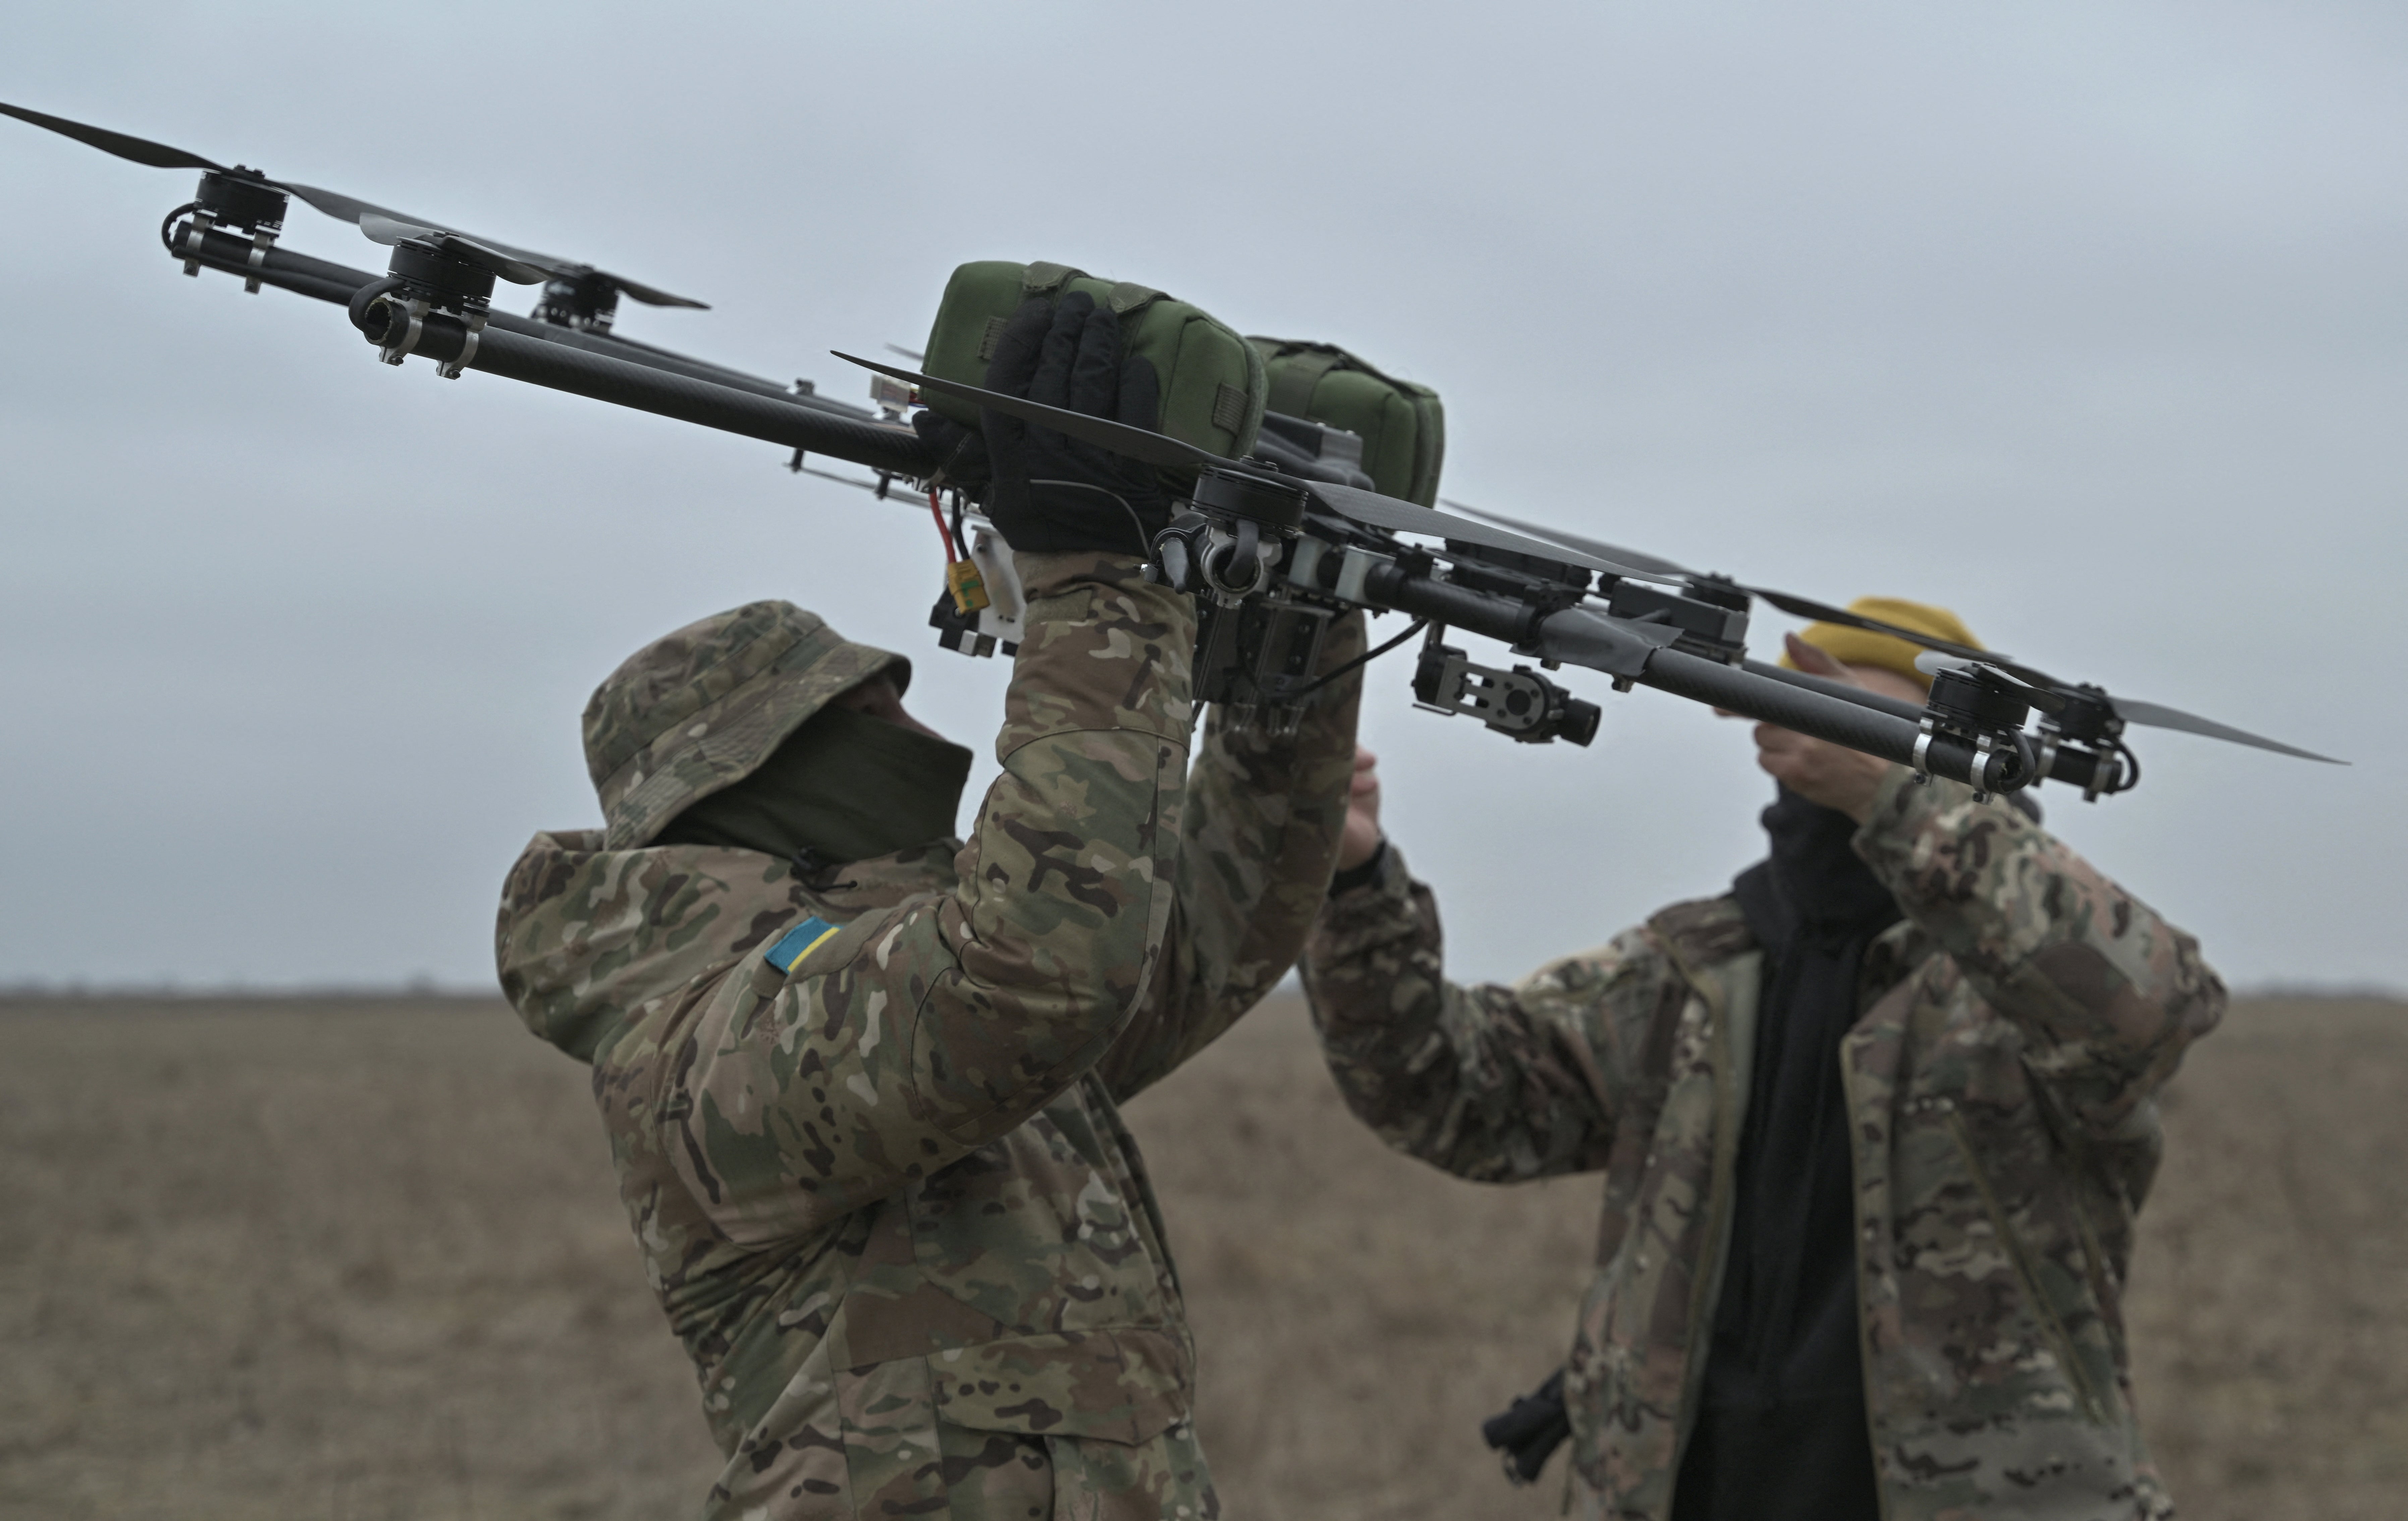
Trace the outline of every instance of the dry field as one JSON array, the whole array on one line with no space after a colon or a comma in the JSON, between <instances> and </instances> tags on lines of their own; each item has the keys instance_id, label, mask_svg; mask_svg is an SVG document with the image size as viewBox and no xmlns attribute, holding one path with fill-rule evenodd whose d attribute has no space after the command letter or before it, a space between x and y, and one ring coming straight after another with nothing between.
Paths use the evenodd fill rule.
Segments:
<instances>
[{"instance_id":1,"label":"dry field","mask_svg":"<svg viewBox=\"0 0 2408 1521\"><path fill-rule=\"evenodd\" d=\"M644 1292L579 1068L526 1037L498 1003L463 1000L203 1002L0 1000L0 1518L666 1517L689 1513L715 1467L685 1366ZM1559 1461L1538 1490L1508 1490L1475 1434L1476 1421L1553 1366L1583 1277L1594 1189L1579 1181L1507 1190L1462 1185L1385 1154L1342 1113L1294 1005L1268 1007L1188 1070L1132 1107L1169 1215L1205 1358L1201 1428L1235 1517L1537 1517L1553 1514ZM2152 1439L2189 1517L2334 1521L2408 1514L2408 1007L2364 1000L2244 1003L2184 1071L2167 1107L2172 1152L2144 1226L2132 1313Z\"/></svg>"}]
</instances>

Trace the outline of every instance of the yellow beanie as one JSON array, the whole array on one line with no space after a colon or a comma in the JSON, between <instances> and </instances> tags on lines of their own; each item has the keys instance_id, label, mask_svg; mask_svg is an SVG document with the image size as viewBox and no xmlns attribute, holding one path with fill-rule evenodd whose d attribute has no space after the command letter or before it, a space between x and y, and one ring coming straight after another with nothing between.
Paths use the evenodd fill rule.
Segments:
<instances>
[{"instance_id":1,"label":"yellow beanie","mask_svg":"<svg viewBox=\"0 0 2408 1521\"><path fill-rule=\"evenodd\" d=\"M1873 667L1897 671L1929 687L1931 677L1915 669L1914 660L1924 649L1896 636L1818 621L1808 626L1799 637L1844 664ZM1849 603L1848 611L1979 650L1985 648L1956 613L1942 608L1894 597L1865 596ZM1794 664L1784 653L1779 664L1795 669Z\"/></svg>"}]
</instances>

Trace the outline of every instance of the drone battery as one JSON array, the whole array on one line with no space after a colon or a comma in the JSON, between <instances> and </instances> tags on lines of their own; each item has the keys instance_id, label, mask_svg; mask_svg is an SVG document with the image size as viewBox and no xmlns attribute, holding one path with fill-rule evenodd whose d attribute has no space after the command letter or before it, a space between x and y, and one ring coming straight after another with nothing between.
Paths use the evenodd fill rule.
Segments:
<instances>
[{"instance_id":1,"label":"drone battery","mask_svg":"<svg viewBox=\"0 0 2408 1521\"><path fill-rule=\"evenodd\" d=\"M1268 378L1267 410L1272 414L1304 419L1362 438L1362 466L1381 493L1434 507L1444 448L1443 411L1438 394L1429 387L1391 378L1343 349L1326 343L1256 337L1248 340L1263 354Z\"/></svg>"},{"instance_id":2,"label":"drone battery","mask_svg":"<svg viewBox=\"0 0 2408 1521\"><path fill-rule=\"evenodd\" d=\"M1083 292L1118 315L1127 350L1154 364L1161 387L1161 433L1224 456L1238 457L1251 451L1264 409L1267 380L1261 357L1244 338L1200 309L1146 286L1101 280L1063 264L980 261L957 266L948 283L925 347L924 371L940 378L983 384L996 338L1025 298ZM966 426L979 423L976 404L935 394L921 397L932 409ZM1168 472L1182 485L1192 472Z\"/></svg>"}]
</instances>

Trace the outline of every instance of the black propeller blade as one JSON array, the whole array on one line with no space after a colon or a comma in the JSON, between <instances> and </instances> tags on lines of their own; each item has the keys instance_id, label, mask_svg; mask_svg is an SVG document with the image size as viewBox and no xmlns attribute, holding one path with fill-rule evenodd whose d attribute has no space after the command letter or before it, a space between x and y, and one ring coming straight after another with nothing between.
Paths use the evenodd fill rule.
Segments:
<instances>
[{"instance_id":1,"label":"black propeller blade","mask_svg":"<svg viewBox=\"0 0 2408 1521\"><path fill-rule=\"evenodd\" d=\"M965 382L944 380L833 350L838 358L923 388L951 395L1065 434L1123 456L1168 468L1220 468L1257 474L1309 492L1332 514L1364 525L1454 540L1615 575L1653 577L1596 557L1369 491L1264 470L1156 432L995 392Z\"/></svg>"},{"instance_id":2,"label":"black propeller blade","mask_svg":"<svg viewBox=\"0 0 2408 1521\"><path fill-rule=\"evenodd\" d=\"M1446 507L1537 538L1556 541L1588 553L1660 576L1696 578L1700 574L1673 562L1624 547L1565 533L1453 500L1441 499Z\"/></svg>"},{"instance_id":3,"label":"black propeller blade","mask_svg":"<svg viewBox=\"0 0 2408 1521\"><path fill-rule=\"evenodd\" d=\"M980 386L939 378L838 351L830 351L835 357L919 387L953 395L1069 436L1118 454L1165 468L1228 467L1239 463L1164 434L995 392Z\"/></svg>"},{"instance_id":4,"label":"black propeller blade","mask_svg":"<svg viewBox=\"0 0 2408 1521\"><path fill-rule=\"evenodd\" d=\"M2216 722L2157 704L2110 696L2109 702L2124 719L2130 723L2195 734L2262 749L2291 756L2341 766L2350 763L2263 738Z\"/></svg>"},{"instance_id":5,"label":"black propeller blade","mask_svg":"<svg viewBox=\"0 0 2408 1521\"><path fill-rule=\"evenodd\" d=\"M1668 581L1672 579L1633 567L1586 550L1571 550L1350 485L1309 480L1297 481L1341 516L1368 525L1443 538L1573 566L1624 579Z\"/></svg>"},{"instance_id":6,"label":"black propeller blade","mask_svg":"<svg viewBox=\"0 0 2408 1521\"><path fill-rule=\"evenodd\" d=\"M1962 644L1872 618L1810 598L1764 587L1729 582L1734 588L1792 615L1893 636L1959 659L1977 661L1999 667L2031 685L2054 685L2053 680L2000 653ZM1564 531L1523 522L1482 509L1462 508L1480 516L1592 554L1615 556L1695 581L1714 579L1661 559Z\"/></svg>"},{"instance_id":7,"label":"black propeller blade","mask_svg":"<svg viewBox=\"0 0 2408 1521\"><path fill-rule=\"evenodd\" d=\"M0 112L66 136L138 164L160 168L190 168L225 173L224 166L188 151L127 135L0 103Z\"/></svg>"},{"instance_id":8,"label":"black propeller blade","mask_svg":"<svg viewBox=\"0 0 2408 1521\"><path fill-rule=\"evenodd\" d=\"M405 228L398 237L440 233L457 240L454 250L478 264L522 284L551 279L597 278L632 298L649 305L707 309L707 304L675 294L581 264L463 234L427 219L409 215L319 187L269 179L262 174L258 180L296 196L330 218L357 224L371 240L389 245L398 239L371 229L371 220ZM146 166L251 175L256 171L234 171L190 151L102 128L1 103L0 112ZM506 272L495 260L538 270L532 279Z\"/></svg>"},{"instance_id":9,"label":"black propeller blade","mask_svg":"<svg viewBox=\"0 0 2408 1521\"><path fill-rule=\"evenodd\" d=\"M2028 689L2032 707L2053 714L2086 697L2104 702L2125 722L2187 732L2328 764L2346 763L2164 706L2085 689L1999 653L1967 646L1811 599L1766 588L1743 585L1737 588L1793 615L1898 637L1932 652L1915 662L1927 673L1973 662L1997 669ZM1570 533L1467 507L1483 517L1580 552L1650 565L1697 581L1706 578L1668 562Z\"/></svg>"},{"instance_id":10,"label":"black propeller blade","mask_svg":"<svg viewBox=\"0 0 2408 1521\"><path fill-rule=\"evenodd\" d=\"M2347 765L2345 761L2314 753L2162 705L2118 696L2096 688L2082 688L2023 667L2000 667L2005 673L2036 689L2039 696L2057 697L2061 707L2069 699L2103 702L2127 723L2186 732L2326 764ZM1996 664L1980 658L1968 662L1935 653L1917 658L1916 667L1928 674L1974 663ZM2042 678L2038 683L2029 681L2034 674Z\"/></svg>"},{"instance_id":11,"label":"black propeller blade","mask_svg":"<svg viewBox=\"0 0 2408 1521\"><path fill-rule=\"evenodd\" d=\"M363 233L374 242L391 246L411 238L429 243L458 258L519 284L538 284L552 278L552 271L471 238L437 228L403 222L374 211L365 211L358 222Z\"/></svg>"}]
</instances>

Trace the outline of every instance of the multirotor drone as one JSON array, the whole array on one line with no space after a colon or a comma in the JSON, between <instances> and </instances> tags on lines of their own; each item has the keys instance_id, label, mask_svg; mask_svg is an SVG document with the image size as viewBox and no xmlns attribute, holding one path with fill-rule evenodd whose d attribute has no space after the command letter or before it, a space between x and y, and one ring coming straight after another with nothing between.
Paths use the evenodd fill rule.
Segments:
<instances>
[{"instance_id":1,"label":"multirotor drone","mask_svg":"<svg viewBox=\"0 0 2408 1521\"><path fill-rule=\"evenodd\" d=\"M977 655L1014 647L1022 608L1009 553L907 418L924 393L947 395L1158 467L1182 482L1188 498L1151 546L1152 574L1199 601L1196 696L1247 722L1290 731L1332 673L1314 675L1329 623L1351 608L1405 613L1411 625L1354 664L1424 637L1412 688L1420 706L1469 716L1521 742L1590 742L1602 714L1551 677L1565 665L1601 671L1618 693L1641 685L1784 726L1998 795L2055 780L2092 800L2136 785L2141 768L2125 738L2130 725L2171 728L2315 761L2331 758L1813 600L1474 508L1445 512L1369 490L1357 439L1308 420L1270 414L1247 458L1227 458L1170 437L881 362L838 354L872 371L875 410L631 340L612 331L621 296L659 308L704 306L612 272L466 234L438 222L107 130L0 103L5 113L143 165L202 171L197 192L162 223L166 251L193 276L205 267L337 305L388 364L423 357L446 379L475 369L791 448L793 469L820 455L868 469L870 477L834 477L934 512L949 567L932 621L946 647ZM1748 657L1749 610L1758 600L1793 615L1892 635L1922 647L1931 695L1923 706ZM280 243L293 196L392 250L381 276L294 252ZM1500 641L1521 664L1477 664L1448 639L1451 630ZM492 308L496 280L540 288L536 309L524 319Z\"/></svg>"}]
</instances>

